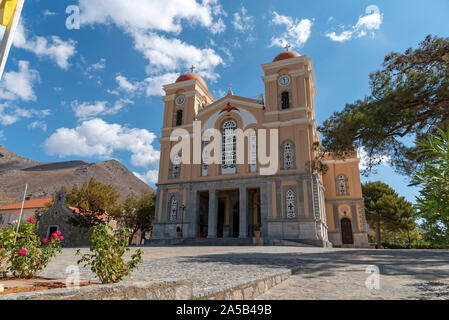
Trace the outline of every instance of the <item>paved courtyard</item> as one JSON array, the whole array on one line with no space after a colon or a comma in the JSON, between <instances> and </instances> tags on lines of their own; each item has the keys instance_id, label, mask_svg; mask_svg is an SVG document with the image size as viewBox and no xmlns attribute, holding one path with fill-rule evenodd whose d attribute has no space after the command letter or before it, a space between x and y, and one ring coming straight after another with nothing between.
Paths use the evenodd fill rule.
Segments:
<instances>
[{"instance_id":1,"label":"paved courtyard","mask_svg":"<svg viewBox=\"0 0 449 320\"><path fill-rule=\"evenodd\" d=\"M195 294L207 292L265 277L281 272L288 271L299 267L299 271L286 281L266 292L258 299L449 299L449 251L425 250L381 250L327 249L308 247L144 247L144 261L140 268L132 274L129 280L193 280ZM40 275L46 277L65 279L67 266L76 265L75 249L64 249L63 253ZM365 281L371 275L366 272L366 267L376 265L380 271L380 289L370 290L366 288ZM81 268L81 280L94 280L95 276L87 268Z\"/></svg>"}]
</instances>

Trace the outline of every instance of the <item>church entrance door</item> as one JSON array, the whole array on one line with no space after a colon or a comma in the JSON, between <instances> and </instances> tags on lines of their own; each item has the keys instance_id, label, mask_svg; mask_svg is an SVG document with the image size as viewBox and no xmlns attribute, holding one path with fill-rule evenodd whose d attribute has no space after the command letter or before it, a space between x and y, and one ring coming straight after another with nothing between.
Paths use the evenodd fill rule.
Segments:
<instances>
[{"instance_id":1,"label":"church entrance door","mask_svg":"<svg viewBox=\"0 0 449 320\"><path fill-rule=\"evenodd\" d=\"M351 220L347 218L343 218L341 221L341 225L342 243L345 244L352 244L354 243L353 236Z\"/></svg>"}]
</instances>

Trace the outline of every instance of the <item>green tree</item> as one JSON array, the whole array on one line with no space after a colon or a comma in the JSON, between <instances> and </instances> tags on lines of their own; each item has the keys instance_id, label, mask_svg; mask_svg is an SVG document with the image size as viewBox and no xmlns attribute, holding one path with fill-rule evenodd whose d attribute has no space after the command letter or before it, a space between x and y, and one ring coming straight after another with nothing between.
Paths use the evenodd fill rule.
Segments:
<instances>
[{"instance_id":1,"label":"green tree","mask_svg":"<svg viewBox=\"0 0 449 320\"><path fill-rule=\"evenodd\" d=\"M146 194L139 199L137 199L131 196L127 198L122 206L121 210L116 211L114 218L122 225L127 227L131 231L129 239L129 244L131 244L133 238L137 231L147 232L152 230L152 223L154 218L155 212L155 195L151 194Z\"/></svg>"},{"instance_id":2,"label":"green tree","mask_svg":"<svg viewBox=\"0 0 449 320\"><path fill-rule=\"evenodd\" d=\"M88 182L84 182L82 186L74 185L72 189L67 192L66 203L69 206L75 207L81 210L82 214L73 216L69 221L74 225L89 228L101 224L105 222L102 216L107 213L108 215L113 216L120 209L120 205L118 204L119 194L113 185L106 185L98 181L92 177Z\"/></svg>"},{"instance_id":3,"label":"green tree","mask_svg":"<svg viewBox=\"0 0 449 320\"><path fill-rule=\"evenodd\" d=\"M411 246L412 240L411 233L416 229L415 218L415 213L412 204L401 197L391 188L387 184L380 182L369 182L362 185L367 221L371 229L375 230L375 235L378 249L382 247L382 231L397 234L403 232L407 233L408 245Z\"/></svg>"},{"instance_id":4,"label":"green tree","mask_svg":"<svg viewBox=\"0 0 449 320\"><path fill-rule=\"evenodd\" d=\"M430 135L424 142L417 142L417 145L421 148L421 152L426 159L423 170L415 175L412 185L422 187L416 205L419 215L423 220L422 228L426 231L425 239L434 243L449 243L449 128L446 133L442 130L438 129L439 135Z\"/></svg>"},{"instance_id":5,"label":"green tree","mask_svg":"<svg viewBox=\"0 0 449 320\"><path fill-rule=\"evenodd\" d=\"M382 69L370 75L370 82L371 94L363 99L347 105L342 111L334 113L320 128L324 137L323 146L326 150L344 158L356 147L363 147L370 160L365 175L375 167L386 155L390 158L397 171L403 174L412 175L418 168L416 166L423 155L418 152L419 148L407 145L404 138L413 138L417 141L421 140L430 132L434 133L436 124L442 128L447 128L449 120L449 38L444 38L427 36L417 49L407 49L404 54L392 53L386 56L382 65Z\"/></svg>"}]
</instances>

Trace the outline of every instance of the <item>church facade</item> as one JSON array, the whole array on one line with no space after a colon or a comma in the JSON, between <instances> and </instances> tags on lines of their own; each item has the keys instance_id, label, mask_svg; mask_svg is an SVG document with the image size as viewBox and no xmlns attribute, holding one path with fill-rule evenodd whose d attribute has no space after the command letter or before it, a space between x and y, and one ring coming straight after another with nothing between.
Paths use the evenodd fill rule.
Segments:
<instances>
[{"instance_id":1,"label":"church facade","mask_svg":"<svg viewBox=\"0 0 449 320\"><path fill-rule=\"evenodd\" d=\"M218 100L210 93L204 80L192 71L179 77L175 83L163 86L165 93L163 100L165 104L161 142L161 153L155 218L153 224L153 239L175 239L181 229L183 238L250 238L254 236L254 231L260 229L260 238L288 240L321 246L368 247L367 232L357 154L352 158L341 160L328 155L323 162L329 167L325 175L310 170L310 164L316 156L319 137L315 115L315 78L311 59L289 50L278 55L272 62L262 65L265 88L265 98L253 99L234 95L231 89L225 97ZM189 158L201 153L201 163L172 161L171 151L178 142L170 138L174 130L184 129L192 140ZM218 149L212 152L219 152L220 163L209 163L206 158L211 156L209 146L211 139L201 138L199 146L193 142L198 122L202 134L212 129L222 133ZM271 174L260 174L267 163L263 162L258 149L260 141L265 139L267 154L276 147L276 166ZM236 158L238 128L246 132L243 149L245 162L239 162ZM276 131L275 140L271 139L269 131ZM266 139L257 132L266 129Z\"/></svg>"}]
</instances>

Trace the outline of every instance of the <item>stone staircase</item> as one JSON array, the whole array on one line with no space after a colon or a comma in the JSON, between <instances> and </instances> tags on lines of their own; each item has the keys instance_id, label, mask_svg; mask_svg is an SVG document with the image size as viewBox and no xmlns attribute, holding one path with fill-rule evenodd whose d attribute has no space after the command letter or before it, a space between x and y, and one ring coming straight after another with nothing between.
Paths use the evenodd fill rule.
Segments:
<instances>
[{"instance_id":1,"label":"stone staircase","mask_svg":"<svg viewBox=\"0 0 449 320\"><path fill-rule=\"evenodd\" d=\"M246 238L242 239L238 238L189 238L185 239L156 239L148 240L144 245L151 246L164 246L168 245L179 246L251 246L255 245L253 238ZM301 242L300 240L266 239L261 238L261 242L263 246L274 246L309 247L323 247L324 245Z\"/></svg>"}]
</instances>

